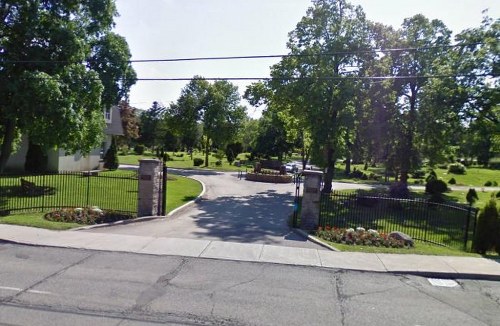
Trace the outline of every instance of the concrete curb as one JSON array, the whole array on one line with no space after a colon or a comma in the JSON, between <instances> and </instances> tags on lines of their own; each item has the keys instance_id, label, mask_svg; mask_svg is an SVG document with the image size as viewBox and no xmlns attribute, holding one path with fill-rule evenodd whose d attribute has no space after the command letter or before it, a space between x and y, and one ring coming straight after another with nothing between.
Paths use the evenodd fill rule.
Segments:
<instances>
[{"instance_id":1,"label":"concrete curb","mask_svg":"<svg viewBox=\"0 0 500 326\"><path fill-rule=\"evenodd\" d=\"M165 216L149 216L132 219L126 220L115 221L115 222L99 224L79 227L67 230L69 231L80 231L113 226L130 224L143 222L160 219L165 219L170 217L178 212L183 210L192 205L200 201L202 197L206 192L206 188L205 184L201 181L191 177L192 176L186 176L186 178L190 178L198 182L202 185L202 191L195 199L188 202L175 209L170 212Z\"/></svg>"},{"instance_id":2,"label":"concrete curb","mask_svg":"<svg viewBox=\"0 0 500 326\"><path fill-rule=\"evenodd\" d=\"M313 236L301 229L295 228L293 230L300 235L306 238L310 241L319 245L332 251L341 252L340 250L324 242Z\"/></svg>"}]
</instances>

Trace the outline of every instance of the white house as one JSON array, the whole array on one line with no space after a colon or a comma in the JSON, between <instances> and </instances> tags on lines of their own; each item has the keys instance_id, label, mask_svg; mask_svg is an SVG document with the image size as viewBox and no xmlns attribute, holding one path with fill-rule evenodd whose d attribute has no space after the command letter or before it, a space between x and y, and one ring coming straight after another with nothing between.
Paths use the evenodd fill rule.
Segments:
<instances>
[{"instance_id":1,"label":"white house","mask_svg":"<svg viewBox=\"0 0 500 326\"><path fill-rule=\"evenodd\" d=\"M100 148L96 148L87 155L83 155L79 152L72 155L67 155L63 149L52 149L47 152L48 160L47 170L52 172L63 171L85 171L98 169L102 158L111 144L112 136L122 135L124 134L121 120L120 111L117 106L114 106L104 112L104 116L106 124L105 134L105 138ZM27 137L23 137L22 142L20 147L9 159L6 166L6 170L15 171L23 171L28 147L28 141Z\"/></svg>"}]
</instances>

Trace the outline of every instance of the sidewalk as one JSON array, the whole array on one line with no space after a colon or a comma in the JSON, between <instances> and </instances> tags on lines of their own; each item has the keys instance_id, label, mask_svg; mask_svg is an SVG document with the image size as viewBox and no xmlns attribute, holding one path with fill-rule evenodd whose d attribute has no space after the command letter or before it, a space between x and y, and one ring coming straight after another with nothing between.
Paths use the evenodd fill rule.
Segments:
<instances>
[{"instance_id":1,"label":"sidewalk","mask_svg":"<svg viewBox=\"0 0 500 326\"><path fill-rule=\"evenodd\" d=\"M464 257L387 254L377 254L353 252L338 252L323 250L255 244L175 238L160 238L141 236L92 233L73 231L53 231L28 227L0 224L0 239L10 242L32 245L136 253L141 254L170 255L255 262L260 262L306 266L363 271L411 274L432 277L463 279L469 278L476 279L496 280L500 281L500 261L482 258Z\"/></svg>"}]
</instances>

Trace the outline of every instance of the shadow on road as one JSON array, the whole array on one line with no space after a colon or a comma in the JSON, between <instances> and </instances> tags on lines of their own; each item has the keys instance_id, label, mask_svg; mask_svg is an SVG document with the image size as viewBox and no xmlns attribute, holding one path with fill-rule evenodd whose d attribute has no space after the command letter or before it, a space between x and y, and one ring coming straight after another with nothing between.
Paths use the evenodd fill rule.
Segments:
<instances>
[{"instance_id":1,"label":"shadow on road","mask_svg":"<svg viewBox=\"0 0 500 326\"><path fill-rule=\"evenodd\" d=\"M214 200L199 202L198 209L202 212L193 218L198 228L203 229L192 233L200 238L207 237L215 237L224 241L247 242L259 242L268 244L279 243L284 240L288 240L305 242L307 240L292 232L288 224L289 217L292 211L293 198L291 193L278 193L272 190L261 192L254 195L241 197L235 196L220 197Z\"/></svg>"}]
</instances>

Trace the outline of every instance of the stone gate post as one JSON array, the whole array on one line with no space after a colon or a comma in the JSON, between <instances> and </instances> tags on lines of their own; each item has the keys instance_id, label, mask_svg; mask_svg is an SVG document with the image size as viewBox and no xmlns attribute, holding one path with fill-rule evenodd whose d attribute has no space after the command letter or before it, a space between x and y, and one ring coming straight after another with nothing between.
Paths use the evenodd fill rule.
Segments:
<instances>
[{"instance_id":1,"label":"stone gate post","mask_svg":"<svg viewBox=\"0 0 500 326\"><path fill-rule=\"evenodd\" d=\"M310 230L316 229L319 223L320 203L321 189L321 181L323 173L320 171L303 170L304 182L301 213L301 220L300 227L301 229Z\"/></svg>"},{"instance_id":2,"label":"stone gate post","mask_svg":"<svg viewBox=\"0 0 500 326\"><path fill-rule=\"evenodd\" d=\"M138 180L139 178L138 193L138 210L137 215L138 217L149 216L157 216L159 201L160 178L159 178L161 167L161 161L154 159L144 159L139 161L139 173Z\"/></svg>"}]
</instances>

